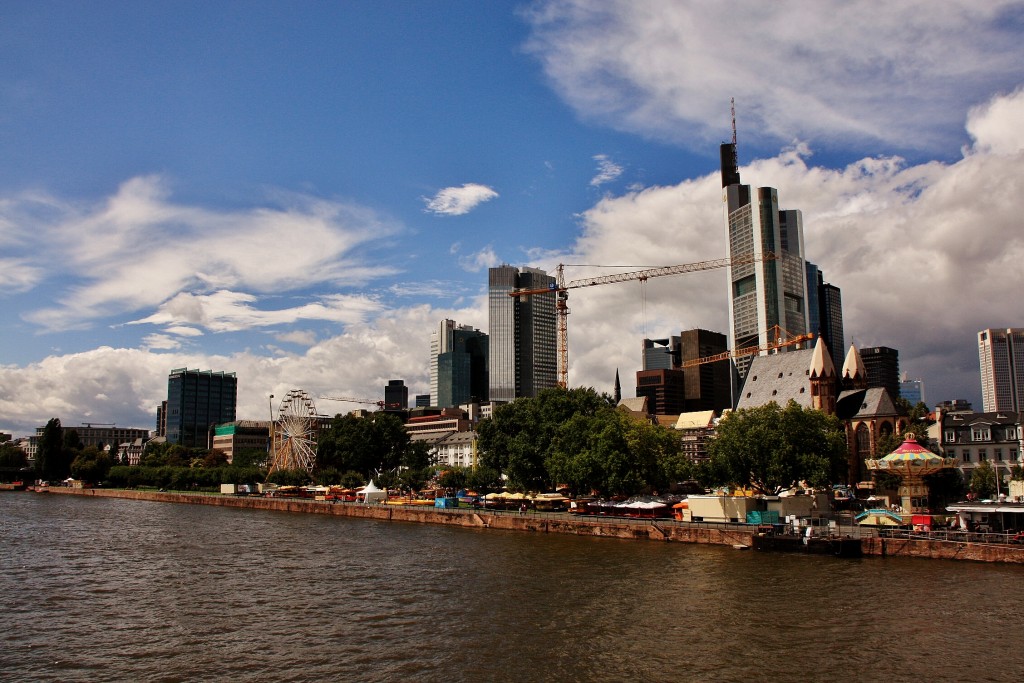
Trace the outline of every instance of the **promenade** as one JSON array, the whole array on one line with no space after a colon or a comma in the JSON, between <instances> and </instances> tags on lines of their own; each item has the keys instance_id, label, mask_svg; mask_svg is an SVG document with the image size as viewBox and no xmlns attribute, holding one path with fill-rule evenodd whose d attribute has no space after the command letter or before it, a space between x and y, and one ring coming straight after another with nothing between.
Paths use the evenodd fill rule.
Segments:
<instances>
[{"instance_id":1,"label":"promenade","mask_svg":"<svg viewBox=\"0 0 1024 683\"><path fill-rule=\"evenodd\" d=\"M140 500L166 503L197 504L270 511L328 515L384 521L435 524L478 529L491 529L535 533L552 533L603 538L722 545L742 549L755 547L755 527L740 524L686 523L668 519L646 519L578 516L565 513L543 513L532 511L525 515L510 511L477 510L468 508L443 509L428 507L319 501L309 499L227 495L211 493L166 492L112 489L83 489L52 487L44 495L72 495ZM882 557L905 557L1024 564L1024 546L916 538L909 534L901 536L883 535L844 539L844 543L860 543L858 555Z\"/></svg>"}]
</instances>

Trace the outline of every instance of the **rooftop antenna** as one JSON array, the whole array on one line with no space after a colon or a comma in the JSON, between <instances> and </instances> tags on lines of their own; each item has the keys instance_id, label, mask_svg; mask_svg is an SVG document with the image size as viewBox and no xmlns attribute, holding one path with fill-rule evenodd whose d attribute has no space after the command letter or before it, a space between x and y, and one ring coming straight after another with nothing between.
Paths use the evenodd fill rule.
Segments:
<instances>
[{"instance_id":1,"label":"rooftop antenna","mask_svg":"<svg viewBox=\"0 0 1024 683\"><path fill-rule=\"evenodd\" d=\"M735 97L730 98L731 108L732 130L732 144L735 146L737 143L737 130L736 125L735 102Z\"/></svg>"}]
</instances>

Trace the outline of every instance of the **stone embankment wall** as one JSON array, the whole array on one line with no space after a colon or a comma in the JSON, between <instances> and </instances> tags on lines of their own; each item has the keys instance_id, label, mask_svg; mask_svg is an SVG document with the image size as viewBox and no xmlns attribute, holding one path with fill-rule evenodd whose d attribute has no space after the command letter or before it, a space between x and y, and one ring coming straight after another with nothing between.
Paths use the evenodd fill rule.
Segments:
<instances>
[{"instance_id":1,"label":"stone embankment wall","mask_svg":"<svg viewBox=\"0 0 1024 683\"><path fill-rule=\"evenodd\" d=\"M440 524L470 528L483 528L596 537L752 547L752 532L727 529L689 527L659 520L629 521L582 517L564 518L471 511L464 509L446 510L424 507L343 503L335 504L303 499L122 490L51 488L51 493L120 498L175 503L200 504L273 511L321 514L401 522ZM1024 564L1024 546L950 542L892 538L861 538L862 553L866 556L890 557L894 556Z\"/></svg>"},{"instance_id":2,"label":"stone embankment wall","mask_svg":"<svg viewBox=\"0 0 1024 683\"><path fill-rule=\"evenodd\" d=\"M725 545L751 545L751 532L718 529L681 527L656 520L626 522L604 519L572 518L566 519L529 515L470 511L466 509L442 510L429 507L342 503L335 504L305 499L249 496L205 495L165 492L94 489L50 488L51 493L132 499L173 503L199 504L273 511L321 514L391 521L438 524L472 528L483 528L626 539L654 540Z\"/></svg>"}]
</instances>

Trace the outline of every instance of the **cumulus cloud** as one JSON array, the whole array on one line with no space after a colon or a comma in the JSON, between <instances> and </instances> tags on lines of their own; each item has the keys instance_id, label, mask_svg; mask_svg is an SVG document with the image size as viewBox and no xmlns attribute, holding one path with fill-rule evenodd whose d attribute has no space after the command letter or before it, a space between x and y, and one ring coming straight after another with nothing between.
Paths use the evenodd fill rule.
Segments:
<instances>
[{"instance_id":1,"label":"cumulus cloud","mask_svg":"<svg viewBox=\"0 0 1024 683\"><path fill-rule=\"evenodd\" d=\"M498 266L501 262L494 250L492 246L489 245L475 253L460 257L458 261L461 268L468 272L479 272L485 269Z\"/></svg>"},{"instance_id":2,"label":"cumulus cloud","mask_svg":"<svg viewBox=\"0 0 1024 683\"><path fill-rule=\"evenodd\" d=\"M207 295L196 295L189 293L180 293L158 307L156 313L128 324L179 325L183 323L206 328L214 332L227 332L295 323L301 320L318 320L347 324L362 323L368 315L381 310L381 305L370 297L359 295L334 295L322 297L319 301L311 302L288 308L264 310L253 306L259 299L254 295L229 291L220 291Z\"/></svg>"},{"instance_id":3,"label":"cumulus cloud","mask_svg":"<svg viewBox=\"0 0 1024 683\"><path fill-rule=\"evenodd\" d=\"M295 290L313 284L358 285L395 272L392 268L368 263L362 250L370 244L396 234L400 227L361 207L297 195L285 197L286 205L234 211L219 211L172 203L166 181L158 176L132 178L100 205L80 206L37 195L22 195L0 204L0 219L20 225L23 231L11 238L14 257L25 263L23 280L37 285L45 280L54 290L53 304L23 315L48 331L82 327L101 317L130 313L162 304L165 313L176 306L183 319L193 321L183 310L188 306L210 312L201 302L225 297L205 297L209 293L233 289L261 293ZM180 294L199 294L191 301L174 299ZM169 323L175 316L163 315Z\"/></svg>"},{"instance_id":4,"label":"cumulus cloud","mask_svg":"<svg viewBox=\"0 0 1024 683\"><path fill-rule=\"evenodd\" d=\"M317 342L317 337L316 333L310 330L296 330L288 332L274 335L274 338L282 342L308 347L313 345Z\"/></svg>"},{"instance_id":5,"label":"cumulus cloud","mask_svg":"<svg viewBox=\"0 0 1024 683\"><path fill-rule=\"evenodd\" d=\"M1024 51L1018 32L1024 7L1019 0L953 0L941 3L921 0L881 4L868 0L805 3L801 1L701 3L565 0L537 2L526 15L534 28L529 45L562 96L584 117L625 130L658 137L699 149L727 136L730 97L736 97L743 136L782 143L796 137L839 143L876 141L888 148L935 150L962 141L962 123L970 105L1017 85Z\"/></svg>"},{"instance_id":6,"label":"cumulus cloud","mask_svg":"<svg viewBox=\"0 0 1024 683\"><path fill-rule=\"evenodd\" d=\"M623 167L615 163L605 154L594 155L593 159L598 163L597 174L590 180L590 185L595 187L612 181L616 179L623 173Z\"/></svg>"},{"instance_id":7,"label":"cumulus cloud","mask_svg":"<svg viewBox=\"0 0 1024 683\"><path fill-rule=\"evenodd\" d=\"M498 197L498 193L491 188L484 185L473 183L467 183L457 187L448 187L441 190L432 198L423 197L426 207L425 211L439 215L455 216L466 214L482 203Z\"/></svg>"}]
</instances>

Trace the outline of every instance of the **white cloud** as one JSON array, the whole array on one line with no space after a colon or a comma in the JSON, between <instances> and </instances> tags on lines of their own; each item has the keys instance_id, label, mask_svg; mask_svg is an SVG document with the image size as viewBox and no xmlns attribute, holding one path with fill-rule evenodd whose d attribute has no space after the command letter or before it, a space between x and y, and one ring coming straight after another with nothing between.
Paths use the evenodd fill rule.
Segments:
<instances>
[{"instance_id":1,"label":"white cloud","mask_svg":"<svg viewBox=\"0 0 1024 683\"><path fill-rule=\"evenodd\" d=\"M295 330L288 332L274 335L274 338L282 342L308 347L313 345L317 342L317 337L316 333L310 330Z\"/></svg>"},{"instance_id":2,"label":"white cloud","mask_svg":"<svg viewBox=\"0 0 1024 683\"><path fill-rule=\"evenodd\" d=\"M12 249L27 267L45 272L54 290L54 305L23 316L50 331L85 326L97 318L134 312L164 303L183 293L203 295L218 290L240 289L261 293L297 290L308 285L329 283L337 287L359 285L395 271L371 264L360 251L365 245L387 239L400 228L361 207L296 195L282 197L287 206L234 211L216 211L171 203L166 184L158 175L129 179L115 194L100 205L81 207L37 195L26 195L0 202L0 220L21 225ZM38 273L32 281L42 282Z\"/></svg>"},{"instance_id":3,"label":"white cloud","mask_svg":"<svg viewBox=\"0 0 1024 683\"><path fill-rule=\"evenodd\" d=\"M1020 123L1024 120L1024 88L1019 88L1008 96L995 98L972 109L969 114L966 127L974 142L973 146L974 150L1000 154L1015 154L1024 149L1024 134Z\"/></svg>"},{"instance_id":4,"label":"white cloud","mask_svg":"<svg viewBox=\"0 0 1024 683\"><path fill-rule=\"evenodd\" d=\"M145 336L142 340L140 346L142 349L150 351L171 350L176 350L182 348L182 343L180 339L166 334L158 334L154 333Z\"/></svg>"},{"instance_id":5,"label":"white cloud","mask_svg":"<svg viewBox=\"0 0 1024 683\"><path fill-rule=\"evenodd\" d=\"M229 291L218 291L208 295L181 293L159 306L154 314L128 324L186 324L204 327L215 332L227 332L294 323L301 320L317 320L348 324L364 323L368 315L381 310L381 305L371 298L359 295L355 296L338 295L326 296L319 301L285 309L263 310L253 306L259 299L253 295Z\"/></svg>"},{"instance_id":6,"label":"white cloud","mask_svg":"<svg viewBox=\"0 0 1024 683\"><path fill-rule=\"evenodd\" d=\"M0 297L6 294L29 291L39 283L44 277L43 269L30 264L24 259L18 259L0 258Z\"/></svg>"},{"instance_id":7,"label":"white cloud","mask_svg":"<svg viewBox=\"0 0 1024 683\"><path fill-rule=\"evenodd\" d=\"M426 211L430 213L453 216L466 214L482 203L498 197L498 193L491 188L484 185L468 183L458 187L450 187L442 189L432 198L422 198L426 205Z\"/></svg>"},{"instance_id":8,"label":"white cloud","mask_svg":"<svg viewBox=\"0 0 1024 683\"><path fill-rule=\"evenodd\" d=\"M494 251L492 246L488 245L476 253L458 258L459 266L464 270L468 272L479 272L485 269L498 266L501 262L497 255Z\"/></svg>"},{"instance_id":9,"label":"white cloud","mask_svg":"<svg viewBox=\"0 0 1024 683\"><path fill-rule=\"evenodd\" d=\"M1024 52L1019 35L1021 0L952 0L940 3L924 0L880 4L872 0L807 2L793 0L765 3L751 0L725 3L613 0L596 4L587 0L551 0L535 4L527 15L534 29L528 48L539 58L558 91L581 115L624 130L650 135L702 150L728 136L730 97L736 97L741 138L783 142L798 137L833 143L880 141L887 147L933 149L962 141L961 126L969 106L987 98L990 93L1017 86Z\"/></svg>"},{"instance_id":10,"label":"white cloud","mask_svg":"<svg viewBox=\"0 0 1024 683\"><path fill-rule=\"evenodd\" d=\"M598 162L597 174L590 180L590 185L595 187L612 181L616 179L623 173L623 167L615 163L605 154L594 155L593 159Z\"/></svg>"}]
</instances>

